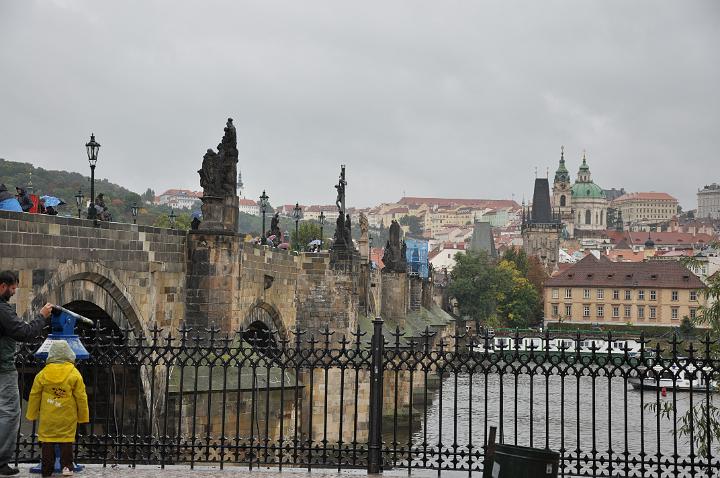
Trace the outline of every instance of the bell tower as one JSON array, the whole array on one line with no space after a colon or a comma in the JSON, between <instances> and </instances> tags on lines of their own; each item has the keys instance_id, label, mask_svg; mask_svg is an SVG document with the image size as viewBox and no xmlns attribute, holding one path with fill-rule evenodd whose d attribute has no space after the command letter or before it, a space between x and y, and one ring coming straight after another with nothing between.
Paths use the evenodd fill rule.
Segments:
<instances>
[{"instance_id":1,"label":"bell tower","mask_svg":"<svg viewBox=\"0 0 720 478\"><path fill-rule=\"evenodd\" d=\"M572 195L572 188L569 171L566 167L564 157L564 146L561 146L561 155L558 168L556 169L552 190L552 206L559 214L561 222L564 224L569 235L572 236L573 232Z\"/></svg>"}]
</instances>

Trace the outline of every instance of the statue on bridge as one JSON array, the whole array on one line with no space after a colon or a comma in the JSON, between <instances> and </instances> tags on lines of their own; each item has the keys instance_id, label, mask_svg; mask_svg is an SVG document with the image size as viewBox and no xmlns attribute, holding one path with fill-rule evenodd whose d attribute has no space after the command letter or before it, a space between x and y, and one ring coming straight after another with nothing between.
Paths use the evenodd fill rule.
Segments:
<instances>
[{"instance_id":1,"label":"statue on bridge","mask_svg":"<svg viewBox=\"0 0 720 478\"><path fill-rule=\"evenodd\" d=\"M218 151L216 154L212 149L208 149L203 158L202 169L198 171L200 178L200 183L203 190L204 196L212 196L216 197L235 196L237 189L237 164L238 160L237 139L236 130L233 124L232 118L228 118L221 143L217 147Z\"/></svg>"},{"instance_id":2,"label":"statue on bridge","mask_svg":"<svg viewBox=\"0 0 720 478\"><path fill-rule=\"evenodd\" d=\"M389 239L386 245L382 260L384 264L383 272L407 272L407 264L406 255L407 247L405 242L400 240L400 225L396 220L392 220L389 230Z\"/></svg>"},{"instance_id":3,"label":"statue on bridge","mask_svg":"<svg viewBox=\"0 0 720 478\"><path fill-rule=\"evenodd\" d=\"M228 118L224 130L224 134L217 148L217 153L212 149L208 149L203 157L202 166L198 172L200 176L200 184L203 189L202 208L203 221L198 226L198 230L229 231L237 233L238 224L237 169L238 158L237 135L232 118Z\"/></svg>"},{"instance_id":4,"label":"statue on bridge","mask_svg":"<svg viewBox=\"0 0 720 478\"><path fill-rule=\"evenodd\" d=\"M338 183L334 186L337 191L336 205L338 209L338 216L336 222L336 228L333 240L332 251L334 258L348 257L348 255L354 253L355 249L352 241L351 232L351 222L350 215L346 214L345 203L345 190L347 183L345 179L345 165L341 165L341 171Z\"/></svg>"}]
</instances>

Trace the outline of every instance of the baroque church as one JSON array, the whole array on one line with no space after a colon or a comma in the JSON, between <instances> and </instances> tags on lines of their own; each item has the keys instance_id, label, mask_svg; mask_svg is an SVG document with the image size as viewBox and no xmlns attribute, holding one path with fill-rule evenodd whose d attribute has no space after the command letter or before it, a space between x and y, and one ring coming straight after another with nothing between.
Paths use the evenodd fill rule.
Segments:
<instances>
[{"instance_id":1,"label":"baroque church","mask_svg":"<svg viewBox=\"0 0 720 478\"><path fill-rule=\"evenodd\" d=\"M585 153L583 151L582 163L578 171L576 181L571 184L570 175L566 167L564 157L564 147L561 147L561 156L558 168L555 174L552 191L552 207L560 213L561 220L564 225L563 237L568 238L600 237L607 228L607 213L609 202L605 192L602 188L593 182Z\"/></svg>"}]
</instances>

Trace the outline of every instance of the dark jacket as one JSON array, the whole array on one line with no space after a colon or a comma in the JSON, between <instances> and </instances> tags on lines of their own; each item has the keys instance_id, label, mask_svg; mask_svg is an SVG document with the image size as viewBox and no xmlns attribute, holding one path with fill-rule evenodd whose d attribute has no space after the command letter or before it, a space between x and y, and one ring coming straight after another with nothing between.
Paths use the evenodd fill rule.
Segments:
<instances>
[{"instance_id":1,"label":"dark jacket","mask_svg":"<svg viewBox=\"0 0 720 478\"><path fill-rule=\"evenodd\" d=\"M15 312L10 304L5 300L0 298L0 373L12 372L16 370L14 356L16 349L16 341L26 342L41 335L47 320L40 315L30 322L23 321Z\"/></svg>"},{"instance_id":2,"label":"dark jacket","mask_svg":"<svg viewBox=\"0 0 720 478\"><path fill-rule=\"evenodd\" d=\"M7 199L14 198L15 196L11 193L8 190L5 184L0 184L0 201L3 201Z\"/></svg>"},{"instance_id":3,"label":"dark jacket","mask_svg":"<svg viewBox=\"0 0 720 478\"><path fill-rule=\"evenodd\" d=\"M30 196L24 188L20 188L16 188L18 192L17 197L20 204L24 212L28 212L34 205Z\"/></svg>"}]
</instances>

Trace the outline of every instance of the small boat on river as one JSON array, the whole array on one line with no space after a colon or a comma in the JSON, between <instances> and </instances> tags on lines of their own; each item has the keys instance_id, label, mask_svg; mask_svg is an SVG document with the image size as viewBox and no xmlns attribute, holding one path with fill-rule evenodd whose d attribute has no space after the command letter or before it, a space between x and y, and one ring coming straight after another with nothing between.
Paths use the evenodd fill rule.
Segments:
<instances>
[{"instance_id":1,"label":"small boat on river","mask_svg":"<svg viewBox=\"0 0 720 478\"><path fill-rule=\"evenodd\" d=\"M639 376L629 378L628 381L634 389L677 391L707 391L714 392L718 390L718 383L716 374L711 367L699 367L682 358L678 358L676 362L664 365L659 364L649 368L643 367L639 368Z\"/></svg>"}]
</instances>

